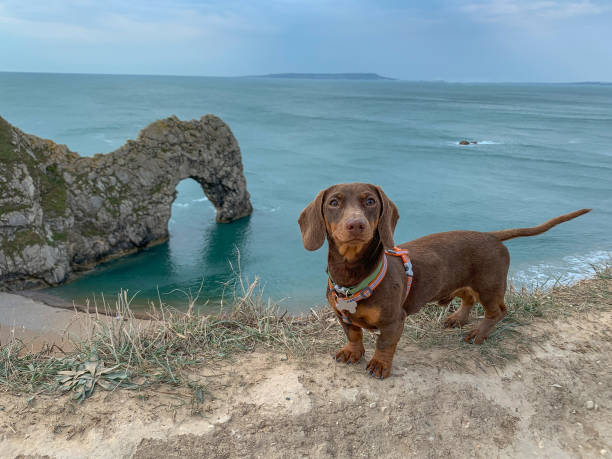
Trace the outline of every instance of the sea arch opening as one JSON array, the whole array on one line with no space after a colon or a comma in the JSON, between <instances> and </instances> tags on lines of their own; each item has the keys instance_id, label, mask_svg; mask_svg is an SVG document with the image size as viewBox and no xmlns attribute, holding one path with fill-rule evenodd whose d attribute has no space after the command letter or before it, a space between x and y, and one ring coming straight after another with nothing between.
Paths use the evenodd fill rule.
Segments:
<instances>
[{"instance_id":1,"label":"sea arch opening","mask_svg":"<svg viewBox=\"0 0 612 459\"><path fill-rule=\"evenodd\" d=\"M204 233L206 228L215 224L215 216L217 211L202 187L195 179L189 177L178 182L176 186L175 196L171 206L170 217L168 222L169 248L172 257L179 256L187 260L193 259L196 254L203 252L205 243Z\"/></svg>"},{"instance_id":2,"label":"sea arch opening","mask_svg":"<svg viewBox=\"0 0 612 459\"><path fill-rule=\"evenodd\" d=\"M192 176L178 181L168 224L169 237L168 242L167 259L170 285L181 292L190 291L195 294L203 283L202 295L213 301L223 294L224 285L235 276L236 261L239 253L244 263L247 250L250 217L242 218L229 224L220 223L217 218L218 208L212 203L204 186Z\"/></svg>"}]
</instances>

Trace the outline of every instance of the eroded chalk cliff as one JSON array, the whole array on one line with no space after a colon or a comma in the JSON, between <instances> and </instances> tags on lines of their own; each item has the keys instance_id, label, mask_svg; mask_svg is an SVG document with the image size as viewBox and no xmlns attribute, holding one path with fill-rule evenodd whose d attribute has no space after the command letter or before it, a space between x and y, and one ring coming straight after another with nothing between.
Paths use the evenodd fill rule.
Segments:
<instances>
[{"instance_id":1,"label":"eroded chalk cliff","mask_svg":"<svg viewBox=\"0 0 612 459\"><path fill-rule=\"evenodd\" d=\"M229 127L214 115L205 115L200 120L184 121L172 117L154 122L141 131L136 140L131 140L114 152L87 157L82 157L65 146L23 132L0 117L0 289L13 290L53 285L66 281L72 273L89 267L107 258L120 255L168 239L168 222L178 182L186 178L192 178L200 183L205 194L217 210L217 222L230 222L250 214L252 210L244 176L240 149Z\"/></svg>"}]
</instances>

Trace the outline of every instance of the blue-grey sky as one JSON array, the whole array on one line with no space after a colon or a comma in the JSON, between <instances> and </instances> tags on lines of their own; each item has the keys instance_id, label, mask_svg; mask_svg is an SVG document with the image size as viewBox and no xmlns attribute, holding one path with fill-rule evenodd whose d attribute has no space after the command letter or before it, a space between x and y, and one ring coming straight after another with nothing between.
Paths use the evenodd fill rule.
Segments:
<instances>
[{"instance_id":1,"label":"blue-grey sky","mask_svg":"<svg viewBox=\"0 0 612 459\"><path fill-rule=\"evenodd\" d=\"M195 75L228 76L288 72L376 72L383 75L412 80L489 81L612 81L612 0L427 0L421 1L379 0L205 0L0 0L0 71Z\"/></svg>"}]
</instances>

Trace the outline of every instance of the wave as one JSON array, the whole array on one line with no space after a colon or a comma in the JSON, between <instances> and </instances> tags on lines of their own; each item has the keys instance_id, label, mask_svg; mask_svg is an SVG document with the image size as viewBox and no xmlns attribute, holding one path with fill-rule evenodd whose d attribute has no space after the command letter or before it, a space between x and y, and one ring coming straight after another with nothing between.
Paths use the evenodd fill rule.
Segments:
<instances>
[{"instance_id":1,"label":"wave","mask_svg":"<svg viewBox=\"0 0 612 459\"><path fill-rule=\"evenodd\" d=\"M96 133L95 137L110 145L114 145L116 144L120 145L122 143L119 141L117 141L113 139L108 138L105 132L97 134Z\"/></svg>"},{"instance_id":2,"label":"wave","mask_svg":"<svg viewBox=\"0 0 612 459\"><path fill-rule=\"evenodd\" d=\"M264 206L260 208L259 207L257 208L265 212L268 212L273 213L278 211L279 209L280 211L280 206Z\"/></svg>"},{"instance_id":3,"label":"wave","mask_svg":"<svg viewBox=\"0 0 612 459\"><path fill-rule=\"evenodd\" d=\"M562 159L546 158L530 156L526 154L516 153L511 153L507 151L491 150L487 151L479 150L481 151L475 150L469 154L476 156L483 156L496 155L501 158L505 159L530 163L538 163L558 165L573 167L579 167L598 170L605 169L612 169L612 168L605 164L590 164L583 161L578 161L579 157L577 156L572 156L566 160ZM479 145L471 144L462 147L476 147ZM451 145L459 145L459 142L452 142ZM521 147L528 145L517 145ZM537 148L544 148L543 145Z\"/></svg>"},{"instance_id":4,"label":"wave","mask_svg":"<svg viewBox=\"0 0 612 459\"><path fill-rule=\"evenodd\" d=\"M193 199L188 202L174 202L173 205L179 207L183 208L190 207L192 203L196 203L209 201L207 200L209 199L205 197L201 197L203 198Z\"/></svg>"},{"instance_id":5,"label":"wave","mask_svg":"<svg viewBox=\"0 0 612 459\"><path fill-rule=\"evenodd\" d=\"M548 288L559 284L564 285L571 284L583 279L591 277L595 274L595 267L612 262L612 252L600 250L583 255L572 255L563 257L558 263L541 263L515 272L510 275L510 282L516 284L530 288Z\"/></svg>"}]
</instances>

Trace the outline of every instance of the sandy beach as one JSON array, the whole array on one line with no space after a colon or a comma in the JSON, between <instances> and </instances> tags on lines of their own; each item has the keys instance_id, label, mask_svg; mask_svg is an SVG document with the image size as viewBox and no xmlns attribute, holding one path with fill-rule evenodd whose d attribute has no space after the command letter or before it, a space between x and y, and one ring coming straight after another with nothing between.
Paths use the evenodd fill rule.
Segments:
<instances>
[{"instance_id":1,"label":"sandy beach","mask_svg":"<svg viewBox=\"0 0 612 459\"><path fill-rule=\"evenodd\" d=\"M0 343L5 343L12 336L23 341L29 350L37 351L46 343L55 344L60 347L71 346L67 337L71 334L77 336L83 333L83 313L65 308L53 307L42 302L19 295L4 292L0 292Z\"/></svg>"}]
</instances>

